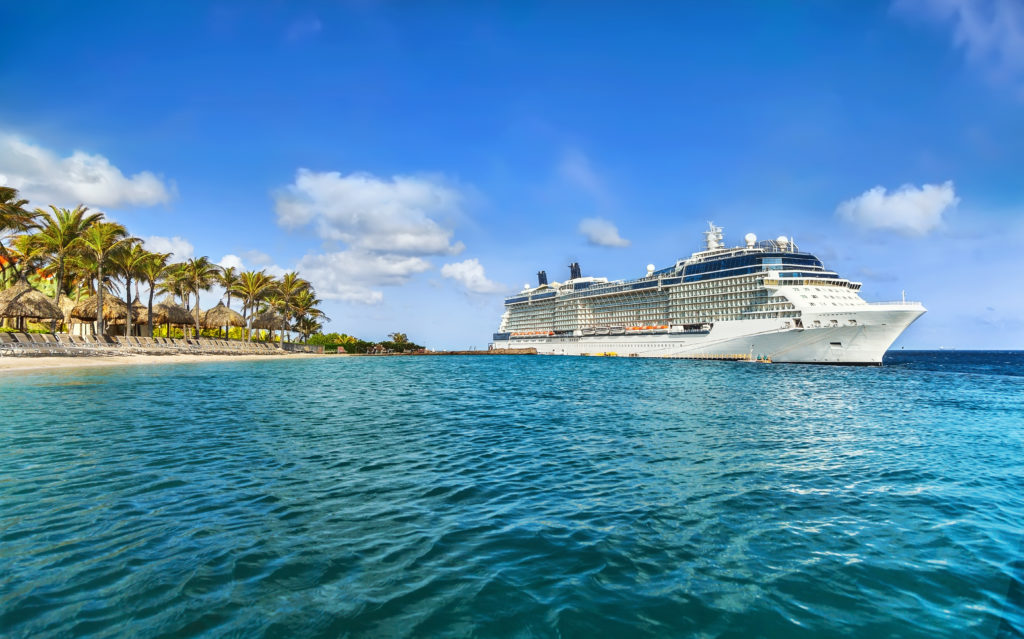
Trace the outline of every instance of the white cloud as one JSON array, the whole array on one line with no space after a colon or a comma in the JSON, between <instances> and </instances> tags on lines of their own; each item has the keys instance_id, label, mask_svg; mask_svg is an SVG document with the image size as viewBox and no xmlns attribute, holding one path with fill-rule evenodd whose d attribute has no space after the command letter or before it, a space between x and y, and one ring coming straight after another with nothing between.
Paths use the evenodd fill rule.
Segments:
<instances>
[{"instance_id":1,"label":"white cloud","mask_svg":"<svg viewBox=\"0 0 1024 639\"><path fill-rule=\"evenodd\" d=\"M912 185L904 185L889 194L883 186L877 186L852 199L842 202L836 209L837 215L860 226L871 229L889 229L908 235L923 235L941 226L943 213L957 205L959 200L955 193L952 180L938 185L926 184L919 188Z\"/></svg>"},{"instance_id":2,"label":"white cloud","mask_svg":"<svg viewBox=\"0 0 1024 639\"><path fill-rule=\"evenodd\" d=\"M95 207L147 206L169 202L173 188L151 172L145 171L127 177L104 156L76 150L69 156L62 158L55 152L27 142L15 135L0 133L0 183L17 189L36 206L56 205L73 206L80 203Z\"/></svg>"},{"instance_id":3,"label":"white cloud","mask_svg":"<svg viewBox=\"0 0 1024 639\"><path fill-rule=\"evenodd\" d=\"M621 237L617 228L612 222L599 218L584 218L579 224L578 231L585 236L590 244L598 246L615 247L622 247L629 246L630 241Z\"/></svg>"},{"instance_id":4,"label":"white cloud","mask_svg":"<svg viewBox=\"0 0 1024 639\"><path fill-rule=\"evenodd\" d=\"M342 174L338 172L316 172L299 168L294 182L274 194L278 223L287 229L313 224L321 239L343 241L355 250L394 254L417 255L456 254L464 248L461 242L451 243L453 230L440 224L433 216L454 216L460 213L461 194L433 177L395 176L389 179L383 179L367 173Z\"/></svg>"},{"instance_id":5,"label":"white cloud","mask_svg":"<svg viewBox=\"0 0 1024 639\"><path fill-rule=\"evenodd\" d=\"M1017 0L896 0L894 7L903 13L920 16L932 21L952 24L954 45L963 49L969 60L985 68L998 79L1024 83L1024 4Z\"/></svg>"},{"instance_id":6,"label":"white cloud","mask_svg":"<svg viewBox=\"0 0 1024 639\"><path fill-rule=\"evenodd\" d=\"M329 253L305 255L295 269L311 283L323 298L370 304L380 303L384 295L373 287L379 286L396 286L406 283L412 276L433 268L428 261L416 256L380 254L358 250L347 250Z\"/></svg>"},{"instance_id":7,"label":"white cloud","mask_svg":"<svg viewBox=\"0 0 1024 639\"><path fill-rule=\"evenodd\" d=\"M234 268L238 271L244 271L244 265L242 259L238 256L231 254L227 254L216 263L225 268Z\"/></svg>"},{"instance_id":8,"label":"white cloud","mask_svg":"<svg viewBox=\"0 0 1024 639\"><path fill-rule=\"evenodd\" d=\"M290 271L276 264L268 264L260 268L268 274L275 277L280 277Z\"/></svg>"},{"instance_id":9,"label":"white cloud","mask_svg":"<svg viewBox=\"0 0 1024 639\"><path fill-rule=\"evenodd\" d=\"M182 261L194 257L194 246L187 240L179 236L170 237L156 236L150 236L142 238L148 251L163 253L171 253L171 261Z\"/></svg>"},{"instance_id":10,"label":"white cloud","mask_svg":"<svg viewBox=\"0 0 1024 639\"><path fill-rule=\"evenodd\" d=\"M440 272L443 277L452 279L459 283L469 292L484 294L502 292L507 288L496 282L489 280L486 276L484 267L480 263L476 257L459 262L442 265Z\"/></svg>"}]
</instances>

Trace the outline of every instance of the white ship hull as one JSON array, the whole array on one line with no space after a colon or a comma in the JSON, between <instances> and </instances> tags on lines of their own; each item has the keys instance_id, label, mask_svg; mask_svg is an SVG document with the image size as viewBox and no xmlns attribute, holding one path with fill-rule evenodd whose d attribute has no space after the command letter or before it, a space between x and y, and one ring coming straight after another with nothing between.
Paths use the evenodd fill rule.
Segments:
<instances>
[{"instance_id":1,"label":"white ship hull","mask_svg":"<svg viewBox=\"0 0 1024 639\"><path fill-rule=\"evenodd\" d=\"M787 327L779 319L745 320L716 322L708 333L693 334L664 332L651 334L513 338L494 342L492 348L496 350L512 348L535 348L539 354L568 355L610 355L630 357L676 358L769 357L773 362L881 365L883 354L907 327L926 311L919 303L888 303L854 307L836 312L816 314L805 313L802 319L803 328Z\"/></svg>"}]
</instances>

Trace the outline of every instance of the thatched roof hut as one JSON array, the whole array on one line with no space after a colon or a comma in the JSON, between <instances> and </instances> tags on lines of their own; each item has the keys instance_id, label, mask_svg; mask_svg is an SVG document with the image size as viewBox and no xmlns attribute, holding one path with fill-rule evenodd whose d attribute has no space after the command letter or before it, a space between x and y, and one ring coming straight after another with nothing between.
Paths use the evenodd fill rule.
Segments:
<instances>
[{"instance_id":1,"label":"thatched roof hut","mask_svg":"<svg viewBox=\"0 0 1024 639\"><path fill-rule=\"evenodd\" d=\"M186 309L170 300L165 300L153 305L153 321L154 325L167 324L181 325L194 323L194 319L191 313ZM142 316L141 323L148 321L148 309L144 309Z\"/></svg>"},{"instance_id":2,"label":"thatched roof hut","mask_svg":"<svg viewBox=\"0 0 1024 639\"><path fill-rule=\"evenodd\" d=\"M106 322L123 322L127 309L126 303L113 294L105 293L103 297L103 317ZM71 318L89 322L96 321L97 299L95 295L91 295L76 303L70 314Z\"/></svg>"},{"instance_id":3,"label":"thatched roof hut","mask_svg":"<svg viewBox=\"0 0 1024 639\"><path fill-rule=\"evenodd\" d=\"M62 293L58 300L58 306L63 315L63 321L66 325L70 324L71 318L71 313L76 304L76 302L70 297Z\"/></svg>"},{"instance_id":4,"label":"thatched roof hut","mask_svg":"<svg viewBox=\"0 0 1024 639\"><path fill-rule=\"evenodd\" d=\"M231 309L220 302L217 306L203 313L202 323L205 328L218 328L228 326L241 327L245 325L243 317L237 312Z\"/></svg>"},{"instance_id":5,"label":"thatched roof hut","mask_svg":"<svg viewBox=\"0 0 1024 639\"><path fill-rule=\"evenodd\" d=\"M252 320L252 328L265 329L276 330L280 329L284 320L276 311L270 310L255 315Z\"/></svg>"},{"instance_id":6,"label":"thatched roof hut","mask_svg":"<svg viewBox=\"0 0 1024 639\"><path fill-rule=\"evenodd\" d=\"M0 317L14 318L19 317L37 319L59 319L63 317L61 310L49 299L45 295L31 287L32 286L23 278L17 281L13 286L0 292Z\"/></svg>"},{"instance_id":7,"label":"thatched roof hut","mask_svg":"<svg viewBox=\"0 0 1024 639\"><path fill-rule=\"evenodd\" d=\"M141 302L137 295L132 303L133 326L139 326L147 322L148 314L148 309L146 305Z\"/></svg>"}]
</instances>

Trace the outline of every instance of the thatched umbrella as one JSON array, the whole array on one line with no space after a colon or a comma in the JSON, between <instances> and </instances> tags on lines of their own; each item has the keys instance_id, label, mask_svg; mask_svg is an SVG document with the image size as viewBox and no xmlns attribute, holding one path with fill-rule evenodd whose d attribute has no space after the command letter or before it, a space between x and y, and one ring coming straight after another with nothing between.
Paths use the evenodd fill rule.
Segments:
<instances>
[{"instance_id":1,"label":"thatched umbrella","mask_svg":"<svg viewBox=\"0 0 1024 639\"><path fill-rule=\"evenodd\" d=\"M192 321L192 317L188 310L170 300L164 300L153 305L153 320L154 324L173 324L178 325L187 323ZM145 321L149 319L147 314Z\"/></svg>"},{"instance_id":2,"label":"thatched umbrella","mask_svg":"<svg viewBox=\"0 0 1024 639\"><path fill-rule=\"evenodd\" d=\"M219 328L227 326L241 327L245 325L243 317L237 312L224 305L223 302L219 302L217 306L205 312L202 319L204 328Z\"/></svg>"},{"instance_id":3,"label":"thatched umbrella","mask_svg":"<svg viewBox=\"0 0 1024 639\"><path fill-rule=\"evenodd\" d=\"M153 322L154 326L161 324L174 325L185 325L193 322L193 318L190 312L170 299L166 299L153 305ZM147 310L143 321L148 321L148 310Z\"/></svg>"},{"instance_id":4,"label":"thatched umbrella","mask_svg":"<svg viewBox=\"0 0 1024 639\"><path fill-rule=\"evenodd\" d=\"M253 328L275 330L280 328L284 320L280 314L273 310L269 310L255 315L252 319L252 324Z\"/></svg>"},{"instance_id":5,"label":"thatched umbrella","mask_svg":"<svg viewBox=\"0 0 1024 639\"><path fill-rule=\"evenodd\" d=\"M272 331L280 329L284 320L280 314L273 310L267 310L252 317L252 327L258 329L266 329Z\"/></svg>"},{"instance_id":6,"label":"thatched umbrella","mask_svg":"<svg viewBox=\"0 0 1024 639\"><path fill-rule=\"evenodd\" d=\"M103 317L105 321L112 323L123 322L127 309L127 304L116 296L107 294L103 298ZM70 312L71 318L89 322L96 321L97 309L97 300L95 295L91 295L78 302Z\"/></svg>"},{"instance_id":7,"label":"thatched umbrella","mask_svg":"<svg viewBox=\"0 0 1024 639\"><path fill-rule=\"evenodd\" d=\"M42 293L34 289L25 279L21 278L13 286L0 292L0 318L58 319L64 316L56 305Z\"/></svg>"},{"instance_id":8,"label":"thatched umbrella","mask_svg":"<svg viewBox=\"0 0 1024 639\"><path fill-rule=\"evenodd\" d=\"M63 321L66 326L70 324L72 310L76 306L76 302L70 297L64 294L61 294L58 300L58 306L62 312L63 316Z\"/></svg>"},{"instance_id":9,"label":"thatched umbrella","mask_svg":"<svg viewBox=\"0 0 1024 639\"><path fill-rule=\"evenodd\" d=\"M132 328L141 330L142 326L146 324L148 320L148 307L142 303L137 294L132 304Z\"/></svg>"}]
</instances>

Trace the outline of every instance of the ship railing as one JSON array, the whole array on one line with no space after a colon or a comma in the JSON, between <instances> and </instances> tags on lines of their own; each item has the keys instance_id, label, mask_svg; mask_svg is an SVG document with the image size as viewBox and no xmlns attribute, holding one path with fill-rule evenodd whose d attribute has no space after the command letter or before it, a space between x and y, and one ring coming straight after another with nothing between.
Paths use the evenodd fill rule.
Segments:
<instances>
[{"instance_id":1,"label":"ship railing","mask_svg":"<svg viewBox=\"0 0 1024 639\"><path fill-rule=\"evenodd\" d=\"M880 306L884 305L891 306L920 306L924 303L919 301L903 300L896 300L894 301L883 301L867 302L868 305L876 305Z\"/></svg>"}]
</instances>

